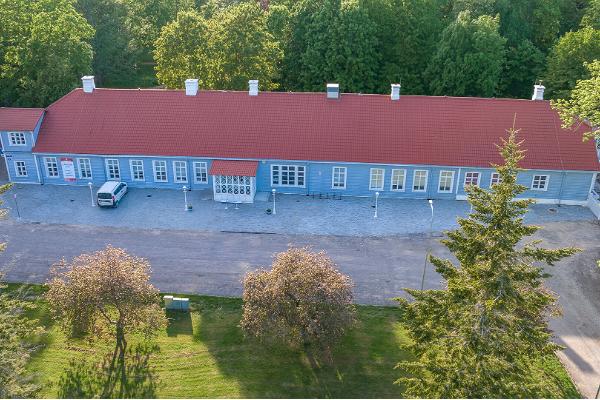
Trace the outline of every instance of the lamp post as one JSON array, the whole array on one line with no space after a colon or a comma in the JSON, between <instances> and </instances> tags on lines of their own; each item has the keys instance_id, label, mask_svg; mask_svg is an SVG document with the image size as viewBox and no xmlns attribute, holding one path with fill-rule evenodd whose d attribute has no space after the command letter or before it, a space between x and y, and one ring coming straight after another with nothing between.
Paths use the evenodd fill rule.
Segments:
<instances>
[{"instance_id":1,"label":"lamp post","mask_svg":"<svg viewBox=\"0 0 600 400\"><path fill-rule=\"evenodd\" d=\"M187 186L183 186L182 191L183 189L184 197L184 210L186 211L188 210L187 193L188 189Z\"/></svg>"},{"instance_id":2,"label":"lamp post","mask_svg":"<svg viewBox=\"0 0 600 400\"><path fill-rule=\"evenodd\" d=\"M272 189L273 201L273 209L272 214L275 215L276 213L276 198L275 200L276 193L276 189Z\"/></svg>"},{"instance_id":3,"label":"lamp post","mask_svg":"<svg viewBox=\"0 0 600 400\"><path fill-rule=\"evenodd\" d=\"M379 191L375 192L375 209L374 218L378 218L378 203Z\"/></svg>"},{"instance_id":4,"label":"lamp post","mask_svg":"<svg viewBox=\"0 0 600 400\"><path fill-rule=\"evenodd\" d=\"M92 207L94 207L96 206L96 202L94 201L93 188L93 184L92 182L88 182L88 186L90 190L91 202Z\"/></svg>"},{"instance_id":5,"label":"lamp post","mask_svg":"<svg viewBox=\"0 0 600 400\"><path fill-rule=\"evenodd\" d=\"M430 255L431 249L431 245L429 242L427 252L425 259L422 276L421 286L421 290L425 289L424 288L424 283L425 279L427 262L428 262ZM428 200L431 210L431 216L430 223L429 236L429 240L431 240L432 234L433 223L434 217L434 212L433 201L434 200L430 199Z\"/></svg>"}]
</instances>

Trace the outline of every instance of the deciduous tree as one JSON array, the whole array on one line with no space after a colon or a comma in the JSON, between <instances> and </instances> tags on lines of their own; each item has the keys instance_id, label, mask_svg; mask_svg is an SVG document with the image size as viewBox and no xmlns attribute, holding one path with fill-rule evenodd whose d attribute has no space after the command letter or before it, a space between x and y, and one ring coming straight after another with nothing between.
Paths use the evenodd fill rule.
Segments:
<instances>
[{"instance_id":1,"label":"deciduous tree","mask_svg":"<svg viewBox=\"0 0 600 400\"><path fill-rule=\"evenodd\" d=\"M585 79L579 80L567 99L561 99L552 102L553 107L557 109L563 121L563 127L568 128L585 124L589 126L587 137L594 136L600 139L600 59L594 62L586 64L586 68L588 69L591 76L589 79Z\"/></svg>"},{"instance_id":2,"label":"deciduous tree","mask_svg":"<svg viewBox=\"0 0 600 400\"><path fill-rule=\"evenodd\" d=\"M578 80L590 78L589 72L585 67L584 63L600 59L600 31L590 27L586 27L577 31L569 32L562 37L551 50L547 62L547 70L544 81L546 87L550 96L554 98L564 98L568 97L569 93L575 86Z\"/></svg>"},{"instance_id":3,"label":"deciduous tree","mask_svg":"<svg viewBox=\"0 0 600 400\"><path fill-rule=\"evenodd\" d=\"M409 374L399 380L406 386L405 395L409 397L452 398L480 398L555 397L552 384L540 378L539 362L543 357L552 356L559 348L552 340L547 321L549 316L557 313L556 297L544 284L544 264L550 265L577 252L574 248L545 249L539 246L539 240L522 244L522 240L536 232L539 227L524 225L523 218L533 200L518 198L527 188L517 183L517 175L524 152L517 141L517 133L513 128L501 148L504 164L496 167L501 181L489 190L473 186L467 188L468 200L474 211L466 218L458 218L459 229L445 233L448 237L442 241L459 261L457 265L451 260L431 257L431 263L446 282L444 289L426 290L405 289L414 300L399 299L405 325L413 342L412 348L416 360L398 364Z\"/></svg>"},{"instance_id":4,"label":"deciduous tree","mask_svg":"<svg viewBox=\"0 0 600 400\"><path fill-rule=\"evenodd\" d=\"M435 54L430 61L427 73L430 84L430 91L435 95L492 97L496 92L505 56L505 40L498 32L499 20L486 15L473 19L469 11L464 11L459 14L456 20L445 29Z\"/></svg>"},{"instance_id":5,"label":"deciduous tree","mask_svg":"<svg viewBox=\"0 0 600 400\"><path fill-rule=\"evenodd\" d=\"M337 270L332 260L323 252L315 253L306 248L292 248L276 255L271 270L260 270L248 273L244 279L243 314L241 325L246 333L264 340L272 340L305 347L310 356L314 350L328 352L352 325L355 318L351 280Z\"/></svg>"},{"instance_id":6,"label":"deciduous tree","mask_svg":"<svg viewBox=\"0 0 600 400\"><path fill-rule=\"evenodd\" d=\"M114 372L115 379L126 374L125 360L127 345L127 334L138 332L150 335L166 326L165 312L160 308L158 291L150 282L150 266L147 260L129 255L123 250L109 245L105 249L76 257L70 263L64 260L53 266L46 296L53 317L68 333L83 334L100 334L112 335L116 341L110 370ZM106 385L106 392L103 397L112 392L112 385Z\"/></svg>"},{"instance_id":7,"label":"deciduous tree","mask_svg":"<svg viewBox=\"0 0 600 400\"><path fill-rule=\"evenodd\" d=\"M219 12L208 20L196 12L181 13L178 19L165 27L156 43L155 55L157 75L160 83L172 88L182 87L186 78L198 78L201 87L209 89L227 89L246 90L249 79L259 79L261 88L269 90L277 88L278 64L282 56L278 43L268 31L266 14L260 8L258 4L250 3L242 3Z\"/></svg>"},{"instance_id":8,"label":"deciduous tree","mask_svg":"<svg viewBox=\"0 0 600 400\"><path fill-rule=\"evenodd\" d=\"M6 24L7 28L2 30L1 36L0 65L0 103L7 105L35 106L44 107L79 85L81 76L91 71L92 49L89 43L94 33L93 29L74 7L74 0L0 0L0 26Z\"/></svg>"}]
</instances>

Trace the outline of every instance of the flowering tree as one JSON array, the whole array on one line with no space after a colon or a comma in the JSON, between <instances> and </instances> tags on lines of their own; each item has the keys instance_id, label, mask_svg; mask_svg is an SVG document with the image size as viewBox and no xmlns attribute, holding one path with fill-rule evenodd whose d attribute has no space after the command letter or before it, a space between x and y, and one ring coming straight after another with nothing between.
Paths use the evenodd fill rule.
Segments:
<instances>
[{"instance_id":1,"label":"flowering tree","mask_svg":"<svg viewBox=\"0 0 600 400\"><path fill-rule=\"evenodd\" d=\"M244 304L241 325L245 332L262 340L274 340L294 345L302 345L310 355L313 347L328 353L332 345L336 343L353 323L355 318L351 280L337 270L332 260L323 252L315 253L306 248L291 248L276 255L271 270L260 270L248 273L244 280Z\"/></svg>"},{"instance_id":2,"label":"flowering tree","mask_svg":"<svg viewBox=\"0 0 600 400\"><path fill-rule=\"evenodd\" d=\"M124 376L125 372L126 333L141 332L149 335L166 326L165 312L159 307L159 291L149 282L150 266L147 260L129 255L123 249L115 248L109 245L105 249L89 254L83 254L75 258L68 264L64 259L53 267L46 297L54 319L60 323L64 329L72 333L85 334L112 334L116 341L112 361L111 371L117 360Z\"/></svg>"}]
</instances>

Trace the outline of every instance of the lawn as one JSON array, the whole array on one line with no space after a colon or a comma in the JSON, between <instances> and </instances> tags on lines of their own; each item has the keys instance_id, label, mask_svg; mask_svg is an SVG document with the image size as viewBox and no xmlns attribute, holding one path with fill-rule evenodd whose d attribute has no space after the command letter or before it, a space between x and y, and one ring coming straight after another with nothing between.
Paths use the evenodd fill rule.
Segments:
<instances>
[{"instance_id":1,"label":"lawn","mask_svg":"<svg viewBox=\"0 0 600 400\"><path fill-rule=\"evenodd\" d=\"M267 346L245 338L238 326L242 304L240 299L199 296L191 296L192 311L188 313L171 313L169 327L151 342L154 349L148 358L143 352L131 360L128 372L131 378L131 392L139 397L227 397L310 398L315 397L354 398L402 398L402 387L393 383L402 372L393 368L397 362L410 357L407 347L408 340L399 322L399 311L394 307L358 306L358 324L335 350L332 364L312 367L303 351L281 347ZM110 342L99 340L92 343L81 339L69 339L49 321L45 304L39 300L36 315L49 330L42 340L42 345L29 364L29 369L35 373L41 386L39 397L75 397L96 392L97 397L103 382L100 361L111 349ZM562 397L579 397L570 379L557 359L553 358L540 363L547 376L547 384L555 386ZM143 341L132 338L130 349ZM33 290L39 293L39 286Z\"/></svg>"}]
</instances>

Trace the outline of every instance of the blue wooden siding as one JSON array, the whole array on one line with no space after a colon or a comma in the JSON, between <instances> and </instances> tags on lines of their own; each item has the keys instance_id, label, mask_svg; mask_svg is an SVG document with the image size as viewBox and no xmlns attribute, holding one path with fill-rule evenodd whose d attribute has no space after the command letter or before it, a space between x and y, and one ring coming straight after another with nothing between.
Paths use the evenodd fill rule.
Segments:
<instances>
[{"instance_id":1,"label":"blue wooden siding","mask_svg":"<svg viewBox=\"0 0 600 400\"><path fill-rule=\"evenodd\" d=\"M35 162L34 157L31 153L23 152L5 152L5 160L7 165L9 177L11 182L24 183L39 183L38 175ZM27 177L18 177L16 173L15 162L17 161L21 161L25 162L26 169L27 173Z\"/></svg>"},{"instance_id":2,"label":"blue wooden siding","mask_svg":"<svg viewBox=\"0 0 600 400\"><path fill-rule=\"evenodd\" d=\"M381 168L384 172L384 186L379 191L381 197L423 199L451 199L465 195L464 187L465 173L470 172L480 172L480 187L489 188L493 169L489 168L469 168L426 166L404 166L369 164L301 162L295 161L266 160L259 161L257 173L257 192L271 191L274 187L280 193L308 194L315 193L329 194L334 193L344 196L374 196L376 191L369 188L371 168ZM196 190L201 189L212 188L212 177L208 175L208 183L194 183L194 162L206 162L208 172L212 160L200 158L132 157L89 156L83 155L37 154L41 176L41 182L46 184L87 185L90 179L80 179L78 158L88 158L91 164L93 185L98 186L108 180L105 161L109 159L117 159L119 164L121 180L127 182L131 187L181 189L184 185ZM577 201L583 201L587 199L591 182L594 174L590 172L528 171L519 173L518 182L529 188L522 196L540 199L557 199ZM12 161L8 161L10 176L14 182L38 182L37 172L32 154L24 152L9 152ZM271 165L286 165L305 166L305 187L281 186L272 186L271 181ZM77 180L69 183L63 179L60 157L69 157L74 159ZM185 161L187 166L188 183L174 183L173 161ZM346 167L346 189L332 188L332 173L335 166ZM153 160L166 161L168 182L154 182ZM413 191L413 179L415 170L428 170L428 177L425 191ZM403 191L391 191L392 172L394 169L405 170L405 185ZM439 192L439 182L441 171L450 171L454 172L451 192ZM144 168L144 181L134 181L131 175L130 160L142 160ZM59 177L55 178L47 177L44 161L44 157L57 157ZM544 191L530 190L534 175L548 175L549 179L548 189ZM27 178L15 178L14 161L18 159L26 161L29 174Z\"/></svg>"}]
</instances>

